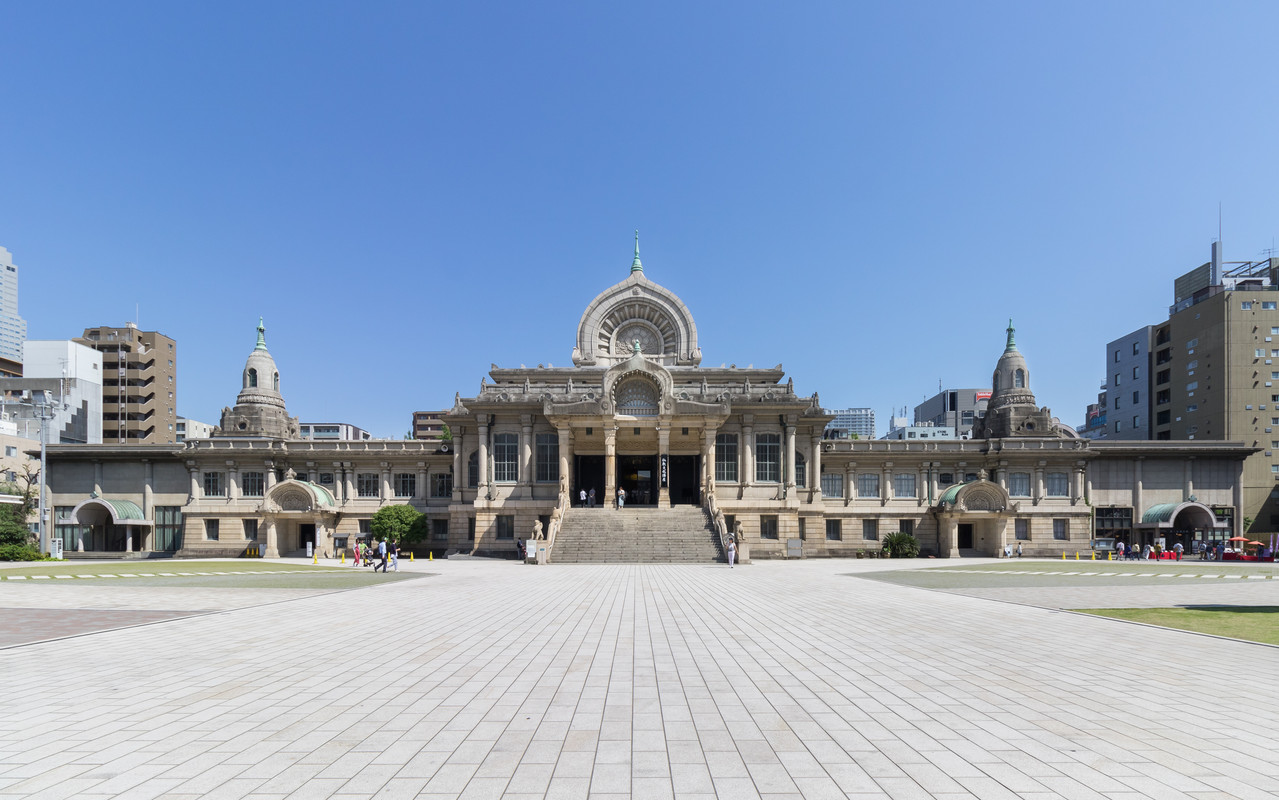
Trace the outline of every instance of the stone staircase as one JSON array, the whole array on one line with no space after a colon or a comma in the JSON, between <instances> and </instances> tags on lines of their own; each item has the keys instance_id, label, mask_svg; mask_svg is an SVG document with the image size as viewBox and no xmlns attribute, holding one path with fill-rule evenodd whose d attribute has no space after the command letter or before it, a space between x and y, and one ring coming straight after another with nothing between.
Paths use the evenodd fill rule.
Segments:
<instances>
[{"instance_id":1,"label":"stone staircase","mask_svg":"<svg viewBox=\"0 0 1279 800\"><path fill-rule=\"evenodd\" d=\"M698 506L678 506L664 509L648 508L617 510L605 507L591 508L570 508L565 514L551 554L551 563L713 563L723 560L715 534L705 511Z\"/></svg>"}]
</instances>

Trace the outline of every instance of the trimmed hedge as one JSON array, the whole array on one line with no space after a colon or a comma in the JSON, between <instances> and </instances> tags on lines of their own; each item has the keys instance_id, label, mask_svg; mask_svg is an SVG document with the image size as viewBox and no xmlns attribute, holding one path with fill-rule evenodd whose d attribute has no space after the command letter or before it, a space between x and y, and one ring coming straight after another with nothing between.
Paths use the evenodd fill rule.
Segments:
<instances>
[{"instance_id":1,"label":"trimmed hedge","mask_svg":"<svg viewBox=\"0 0 1279 800\"><path fill-rule=\"evenodd\" d=\"M8 544L4 545L0 545L0 561L34 561L53 560L48 557L40 553L37 548L27 545L21 545Z\"/></svg>"}]
</instances>

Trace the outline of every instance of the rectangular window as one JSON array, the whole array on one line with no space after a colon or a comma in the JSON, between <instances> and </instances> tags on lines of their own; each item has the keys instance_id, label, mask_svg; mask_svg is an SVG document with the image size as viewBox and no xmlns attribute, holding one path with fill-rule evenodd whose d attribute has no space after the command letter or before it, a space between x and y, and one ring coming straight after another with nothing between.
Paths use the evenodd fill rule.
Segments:
<instances>
[{"instance_id":1,"label":"rectangular window","mask_svg":"<svg viewBox=\"0 0 1279 800\"><path fill-rule=\"evenodd\" d=\"M1140 427L1140 416L1133 416L1133 428L1136 429Z\"/></svg>"},{"instance_id":2,"label":"rectangular window","mask_svg":"<svg viewBox=\"0 0 1279 800\"><path fill-rule=\"evenodd\" d=\"M1134 391L1132 401L1134 405L1139 404L1140 402L1140 394L1138 391Z\"/></svg>"},{"instance_id":3,"label":"rectangular window","mask_svg":"<svg viewBox=\"0 0 1279 800\"><path fill-rule=\"evenodd\" d=\"M955 481L953 473L947 473L940 473L939 478L939 484L942 486L948 486L953 485Z\"/></svg>"},{"instance_id":4,"label":"rectangular window","mask_svg":"<svg viewBox=\"0 0 1279 800\"><path fill-rule=\"evenodd\" d=\"M155 511L155 550L173 552L182 548L182 515L180 506L156 506Z\"/></svg>"},{"instance_id":5,"label":"rectangular window","mask_svg":"<svg viewBox=\"0 0 1279 800\"><path fill-rule=\"evenodd\" d=\"M858 491L857 497L868 498L878 498L880 494L879 484L880 480L880 475L873 473L864 473L858 475L857 487Z\"/></svg>"},{"instance_id":6,"label":"rectangular window","mask_svg":"<svg viewBox=\"0 0 1279 800\"><path fill-rule=\"evenodd\" d=\"M1132 355L1140 355L1140 345L1138 342L1134 342L1132 346Z\"/></svg>"},{"instance_id":7,"label":"rectangular window","mask_svg":"<svg viewBox=\"0 0 1279 800\"><path fill-rule=\"evenodd\" d=\"M395 476L395 496L402 498L416 496L416 475L412 473L397 473Z\"/></svg>"},{"instance_id":8,"label":"rectangular window","mask_svg":"<svg viewBox=\"0 0 1279 800\"><path fill-rule=\"evenodd\" d=\"M1190 340L1186 343L1186 348L1188 349L1196 347L1198 344L1198 340L1199 339L1195 338Z\"/></svg>"},{"instance_id":9,"label":"rectangular window","mask_svg":"<svg viewBox=\"0 0 1279 800\"><path fill-rule=\"evenodd\" d=\"M259 471L250 471L242 473L241 477L242 483L242 494L246 497L263 497L265 485L264 478L264 473Z\"/></svg>"},{"instance_id":10,"label":"rectangular window","mask_svg":"<svg viewBox=\"0 0 1279 800\"><path fill-rule=\"evenodd\" d=\"M1009 474L1009 485L1008 487L1009 495L1013 497L1030 497L1030 474L1017 472Z\"/></svg>"},{"instance_id":11,"label":"rectangular window","mask_svg":"<svg viewBox=\"0 0 1279 800\"><path fill-rule=\"evenodd\" d=\"M1115 373L1113 377L1113 383L1116 387L1121 384L1121 373Z\"/></svg>"},{"instance_id":12,"label":"rectangular window","mask_svg":"<svg viewBox=\"0 0 1279 800\"><path fill-rule=\"evenodd\" d=\"M842 540L842 521L838 519L827 519L825 524L826 530L826 539L832 541L838 541Z\"/></svg>"},{"instance_id":13,"label":"rectangular window","mask_svg":"<svg viewBox=\"0 0 1279 800\"><path fill-rule=\"evenodd\" d=\"M760 539L776 540L779 538L778 525L778 517L774 515L766 515L760 517Z\"/></svg>"},{"instance_id":14,"label":"rectangular window","mask_svg":"<svg viewBox=\"0 0 1279 800\"><path fill-rule=\"evenodd\" d=\"M379 497L379 483L377 474L373 473L359 473L357 476L357 496L362 497Z\"/></svg>"},{"instance_id":15,"label":"rectangular window","mask_svg":"<svg viewBox=\"0 0 1279 800\"><path fill-rule=\"evenodd\" d=\"M323 485L334 485L334 473L326 472L320 472L318 478L319 483Z\"/></svg>"},{"instance_id":16,"label":"rectangular window","mask_svg":"<svg viewBox=\"0 0 1279 800\"><path fill-rule=\"evenodd\" d=\"M862 519L862 532L863 540L872 541L878 540L878 519Z\"/></svg>"},{"instance_id":17,"label":"rectangular window","mask_svg":"<svg viewBox=\"0 0 1279 800\"><path fill-rule=\"evenodd\" d=\"M205 525L205 537L207 541L219 541L219 520L215 519L207 519L204 521Z\"/></svg>"},{"instance_id":18,"label":"rectangular window","mask_svg":"<svg viewBox=\"0 0 1279 800\"><path fill-rule=\"evenodd\" d=\"M738 438L736 434L717 434L716 439L715 470L715 482L738 482Z\"/></svg>"},{"instance_id":19,"label":"rectangular window","mask_svg":"<svg viewBox=\"0 0 1279 800\"><path fill-rule=\"evenodd\" d=\"M1114 360L1115 364L1120 362L1120 358L1121 356L1120 351L1116 350L1115 352L1114 350Z\"/></svg>"},{"instance_id":20,"label":"rectangular window","mask_svg":"<svg viewBox=\"0 0 1279 800\"><path fill-rule=\"evenodd\" d=\"M509 433L495 435L494 440L494 481L498 483L515 483L518 479L517 435Z\"/></svg>"},{"instance_id":21,"label":"rectangular window","mask_svg":"<svg viewBox=\"0 0 1279 800\"><path fill-rule=\"evenodd\" d=\"M801 540L806 540L806 518L802 516L798 518L798 535Z\"/></svg>"},{"instance_id":22,"label":"rectangular window","mask_svg":"<svg viewBox=\"0 0 1279 800\"><path fill-rule=\"evenodd\" d=\"M1132 370L1132 376L1135 380L1139 378L1139 367L1134 366Z\"/></svg>"},{"instance_id":23,"label":"rectangular window","mask_svg":"<svg viewBox=\"0 0 1279 800\"><path fill-rule=\"evenodd\" d=\"M371 534L371 519L359 519L357 522L359 532L361 536L367 536Z\"/></svg>"},{"instance_id":24,"label":"rectangular window","mask_svg":"<svg viewBox=\"0 0 1279 800\"><path fill-rule=\"evenodd\" d=\"M894 497L901 498L912 498L916 497L916 475L913 473L899 473L894 476Z\"/></svg>"},{"instance_id":25,"label":"rectangular window","mask_svg":"<svg viewBox=\"0 0 1279 800\"><path fill-rule=\"evenodd\" d=\"M1170 410L1162 410L1157 413L1157 418L1156 425L1165 425L1170 423ZM1193 409L1195 407L1188 407L1188 411Z\"/></svg>"},{"instance_id":26,"label":"rectangular window","mask_svg":"<svg viewBox=\"0 0 1279 800\"><path fill-rule=\"evenodd\" d=\"M1254 350L1254 358L1265 358L1265 350L1259 348Z\"/></svg>"},{"instance_id":27,"label":"rectangular window","mask_svg":"<svg viewBox=\"0 0 1279 800\"><path fill-rule=\"evenodd\" d=\"M514 540L514 515L498 515L496 519L496 538L499 540Z\"/></svg>"},{"instance_id":28,"label":"rectangular window","mask_svg":"<svg viewBox=\"0 0 1279 800\"><path fill-rule=\"evenodd\" d=\"M221 497L225 496L225 487L223 477L223 473L219 472L203 472L204 494L205 497Z\"/></svg>"},{"instance_id":29,"label":"rectangular window","mask_svg":"<svg viewBox=\"0 0 1279 800\"><path fill-rule=\"evenodd\" d=\"M258 537L258 520L254 519L242 519L244 539L251 541L256 541Z\"/></svg>"},{"instance_id":30,"label":"rectangular window","mask_svg":"<svg viewBox=\"0 0 1279 800\"><path fill-rule=\"evenodd\" d=\"M559 480L559 454L558 435L554 433L536 434L536 482L555 482Z\"/></svg>"},{"instance_id":31,"label":"rectangular window","mask_svg":"<svg viewBox=\"0 0 1279 800\"><path fill-rule=\"evenodd\" d=\"M844 482L842 473L823 473L821 476L821 490L823 495L827 497L842 498L843 494Z\"/></svg>"},{"instance_id":32,"label":"rectangular window","mask_svg":"<svg viewBox=\"0 0 1279 800\"><path fill-rule=\"evenodd\" d=\"M432 497L439 498L446 498L451 497L453 488L453 476L451 472L433 473L431 486L432 488Z\"/></svg>"},{"instance_id":33,"label":"rectangular window","mask_svg":"<svg viewBox=\"0 0 1279 800\"><path fill-rule=\"evenodd\" d=\"M478 451L472 451L468 458L467 473L467 487L473 489L478 488L479 474L479 455Z\"/></svg>"},{"instance_id":34,"label":"rectangular window","mask_svg":"<svg viewBox=\"0 0 1279 800\"><path fill-rule=\"evenodd\" d=\"M1276 310L1276 301L1262 301L1262 310Z\"/></svg>"},{"instance_id":35,"label":"rectangular window","mask_svg":"<svg viewBox=\"0 0 1279 800\"><path fill-rule=\"evenodd\" d=\"M475 517L466 517L466 539L469 543L475 541Z\"/></svg>"},{"instance_id":36,"label":"rectangular window","mask_svg":"<svg viewBox=\"0 0 1279 800\"><path fill-rule=\"evenodd\" d=\"M1191 381L1186 384L1186 391L1193 391L1197 389L1198 385L1198 381Z\"/></svg>"},{"instance_id":37,"label":"rectangular window","mask_svg":"<svg viewBox=\"0 0 1279 800\"><path fill-rule=\"evenodd\" d=\"M448 519L433 519L431 522L431 540L437 542L447 542L449 538L449 523Z\"/></svg>"},{"instance_id":38,"label":"rectangular window","mask_svg":"<svg viewBox=\"0 0 1279 800\"><path fill-rule=\"evenodd\" d=\"M9 446L5 445L5 457L17 457L17 446Z\"/></svg>"},{"instance_id":39,"label":"rectangular window","mask_svg":"<svg viewBox=\"0 0 1279 800\"><path fill-rule=\"evenodd\" d=\"M1053 531L1054 539L1059 540L1064 540L1068 539L1068 520L1064 519L1053 519Z\"/></svg>"},{"instance_id":40,"label":"rectangular window","mask_svg":"<svg viewBox=\"0 0 1279 800\"><path fill-rule=\"evenodd\" d=\"M1069 496L1069 477L1067 473L1061 472L1056 472L1052 473L1048 473L1045 478L1045 489L1047 497L1065 497Z\"/></svg>"},{"instance_id":41,"label":"rectangular window","mask_svg":"<svg viewBox=\"0 0 1279 800\"><path fill-rule=\"evenodd\" d=\"M763 483L780 482L780 435L766 433L756 435L756 481Z\"/></svg>"},{"instance_id":42,"label":"rectangular window","mask_svg":"<svg viewBox=\"0 0 1279 800\"><path fill-rule=\"evenodd\" d=\"M1114 408L1117 410L1121 408L1121 397L1116 396L1114 400Z\"/></svg>"},{"instance_id":43,"label":"rectangular window","mask_svg":"<svg viewBox=\"0 0 1279 800\"><path fill-rule=\"evenodd\" d=\"M1028 520L1024 519L1015 519L1015 538L1018 540L1030 540Z\"/></svg>"},{"instance_id":44,"label":"rectangular window","mask_svg":"<svg viewBox=\"0 0 1279 800\"><path fill-rule=\"evenodd\" d=\"M1132 527L1132 507L1103 507L1097 509L1095 513L1095 526L1096 534L1100 537L1109 537L1121 533L1128 533Z\"/></svg>"},{"instance_id":45,"label":"rectangular window","mask_svg":"<svg viewBox=\"0 0 1279 800\"><path fill-rule=\"evenodd\" d=\"M1241 301L1241 310L1252 310L1253 305L1253 301Z\"/></svg>"},{"instance_id":46,"label":"rectangular window","mask_svg":"<svg viewBox=\"0 0 1279 800\"><path fill-rule=\"evenodd\" d=\"M914 536L915 524L915 520L901 520L899 523L899 532Z\"/></svg>"},{"instance_id":47,"label":"rectangular window","mask_svg":"<svg viewBox=\"0 0 1279 800\"><path fill-rule=\"evenodd\" d=\"M1157 405L1166 404L1170 402L1170 390L1162 390L1157 393L1156 402Z\"/></svg>"}]
</instances>

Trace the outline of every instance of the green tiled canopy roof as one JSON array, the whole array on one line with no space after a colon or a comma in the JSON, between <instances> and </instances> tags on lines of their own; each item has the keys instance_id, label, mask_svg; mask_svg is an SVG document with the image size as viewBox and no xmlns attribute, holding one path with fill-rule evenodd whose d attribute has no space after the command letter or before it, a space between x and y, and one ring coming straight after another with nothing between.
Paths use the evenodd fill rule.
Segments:
<instances>
[{"instance_id":1,"label":"green tiled canopy roof","mask_svg":"<svg viewBox=\"0 0 1279 800\"><path fill-rule=\"evenodd\" d=\"M145 521L145 517L141 508L136 504L128 500L119 499L97 498L102 502L110 506L116 521L132 520Z\"/></svg>"},{"instance_id":2,"label":"green tiled canopy roof","mask_svg":"<svg viewBox=\"0 0 1279 800\"><path fill-rule=\"evenodd\" d=\"M1175 509L1181 504L1174 503L1155 504L1142 515L1142 523L1154 523L1169 522Z\"/></svg>"}]
</instances>

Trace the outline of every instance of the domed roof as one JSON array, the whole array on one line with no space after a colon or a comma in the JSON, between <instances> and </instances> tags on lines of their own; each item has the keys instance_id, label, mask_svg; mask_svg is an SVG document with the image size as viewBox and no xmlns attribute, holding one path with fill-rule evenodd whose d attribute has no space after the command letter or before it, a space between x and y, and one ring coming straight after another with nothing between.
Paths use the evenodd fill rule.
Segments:
<instances>
[{"instance_id":1,"label":"domed roof","mask_svg":"<svg viewBox=\"0 0 1279 800\"><path fill-rule=\"evenodd\" d=\"M573 363L579 366L610 365L626 361L634 354L636 341L644 357L665 366L695 366L700 364L701 356L695 323L687 307L673 292L651 281L645 276L640 258L637 232L634 258L628 278L603 291L589 304L580 321L573 356Z\"/></svg>"},{"instance_id":2,"label":"domed roof","mask_svg":"<svg viewBox=\"0 0 1279 800\"><path fill-rule=\"evenodd\" d=\"M992 381L992 393L988 406L988 411L1011 404L1035 406L1036 401L1030 387L1029 371L1025 359L1016 346L1014 335L1015 331L1010 318L1008 327L1006 349L997 362Z\"/></svg>"},{"instance_id":3,"label":"domed roof","mask_svg":"<svg viewBox=\"0 0 1279 800\"><path fill-rule=\"evenodd\" d=\"M283 409L286 405L279 389L279 371L266 346L264 333L265 329L261 317L259 322L257 343L247 359L242 375L242 388L236 400L236 405L268 405Z\"/></svg>"}]
</instances>

